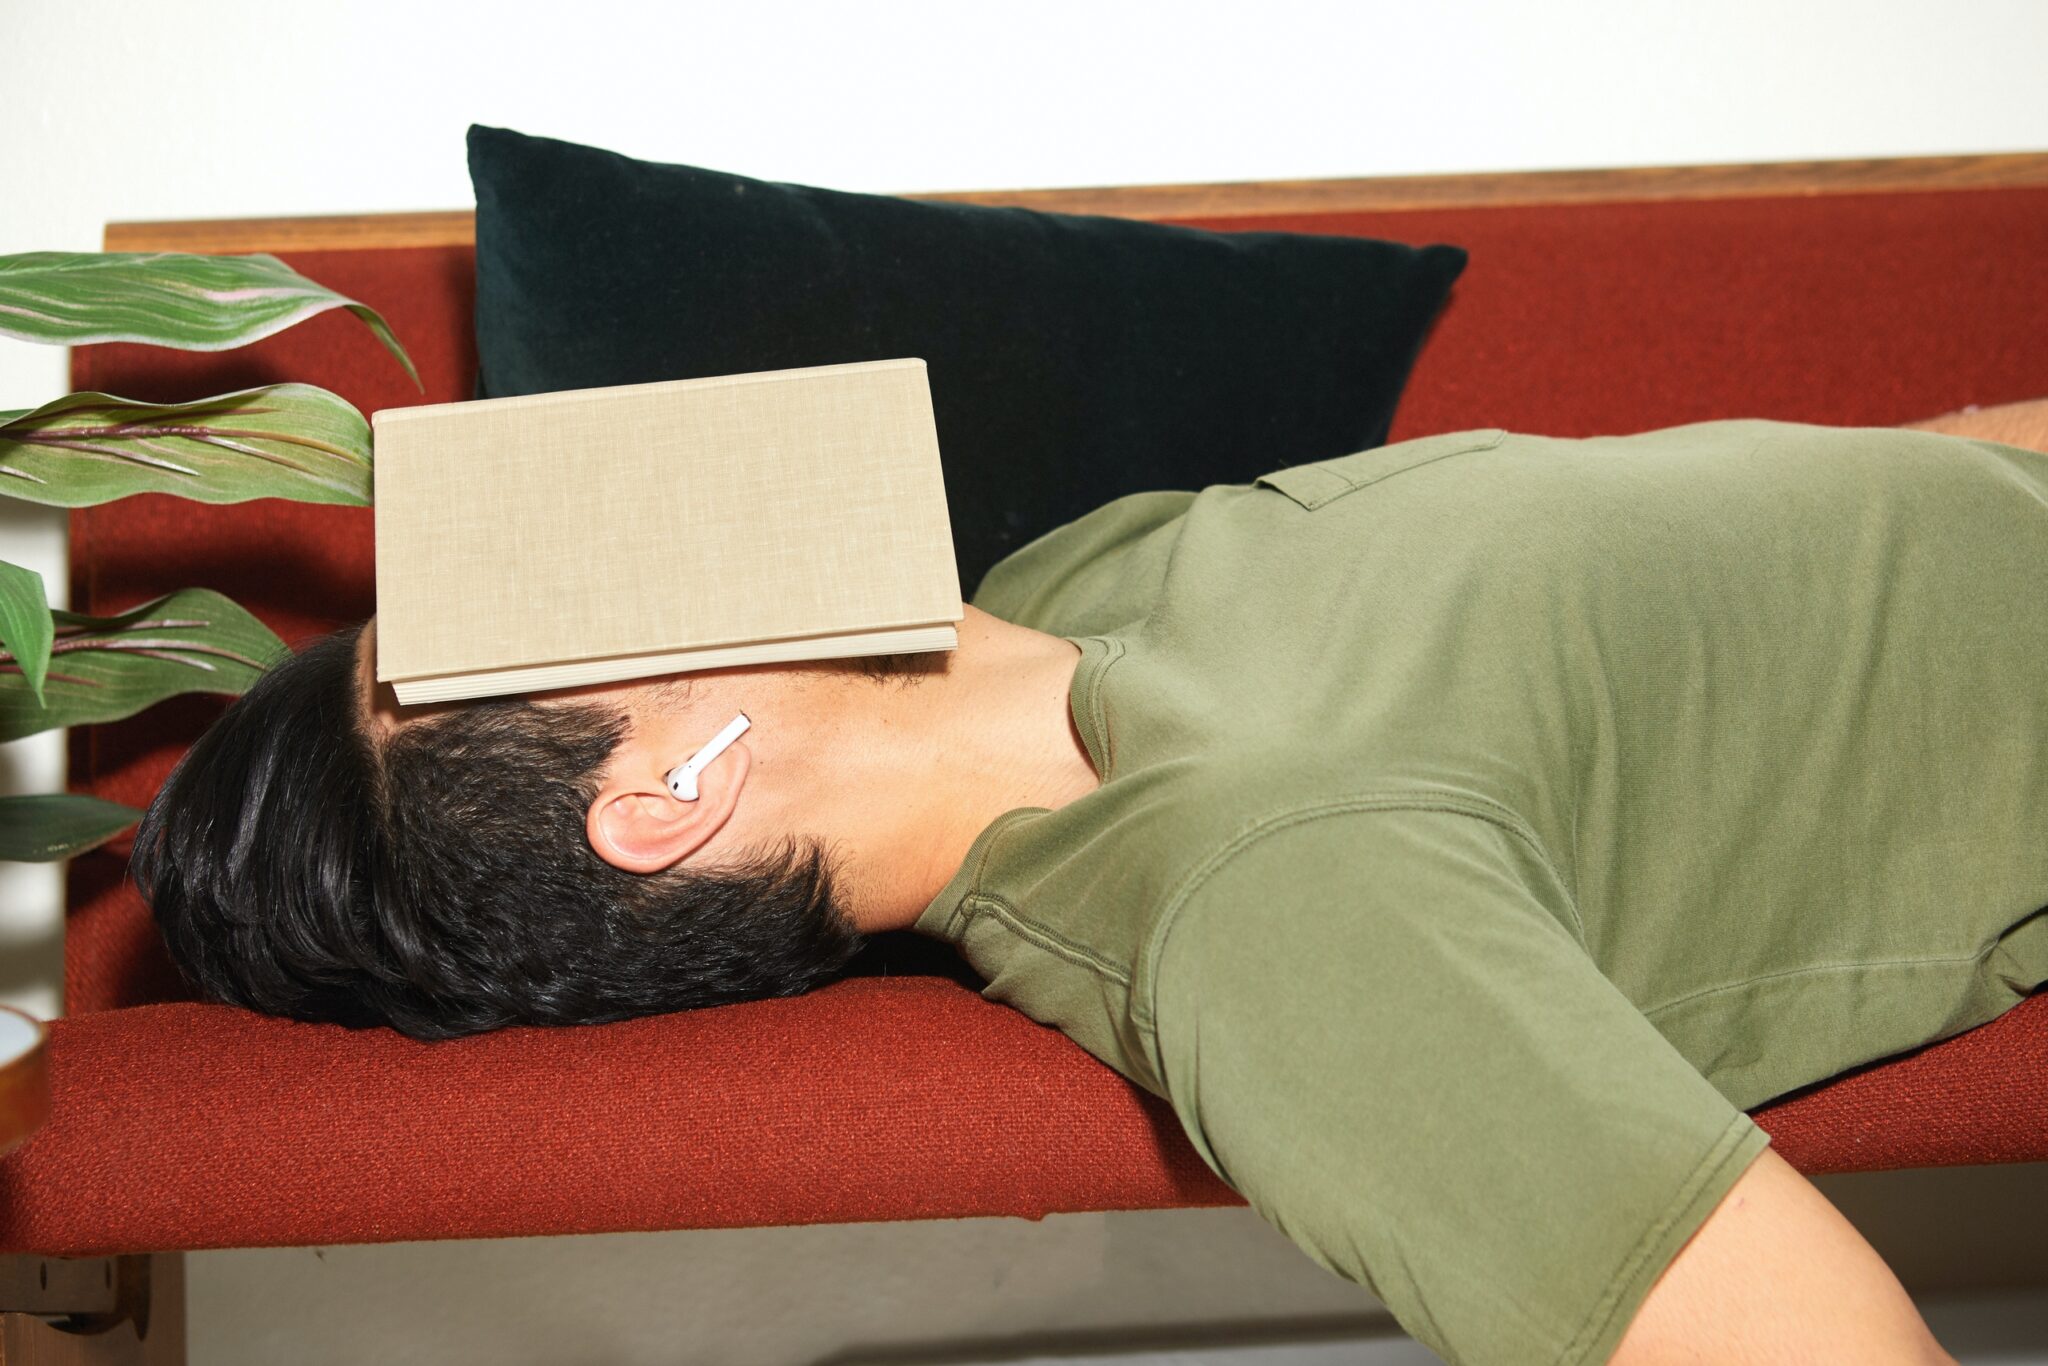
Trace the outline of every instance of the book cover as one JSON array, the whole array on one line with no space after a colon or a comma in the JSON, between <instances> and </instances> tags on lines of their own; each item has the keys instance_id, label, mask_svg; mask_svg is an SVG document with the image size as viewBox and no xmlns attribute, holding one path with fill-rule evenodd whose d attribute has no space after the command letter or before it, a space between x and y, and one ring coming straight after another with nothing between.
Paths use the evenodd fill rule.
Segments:
<instances>
[{"instance_id":1,"label":"book cover","mask_svg":"<svg viewBox=\"0 0 2048 1366\"><path fill-rule=\"evenodd\" d=\"M521 692L752 663L953 648L962 611L925 362L895 359L381 410L374 414L377 672L405 704Z\"/></svg>"}]
</instances>

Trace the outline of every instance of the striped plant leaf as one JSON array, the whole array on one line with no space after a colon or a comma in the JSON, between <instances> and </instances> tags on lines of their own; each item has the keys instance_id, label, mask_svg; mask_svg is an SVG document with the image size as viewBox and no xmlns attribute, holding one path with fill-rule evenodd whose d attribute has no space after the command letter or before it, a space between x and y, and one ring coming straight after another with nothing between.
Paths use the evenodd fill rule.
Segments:
<instances>
[{"instance_id":1,"label":"striped plant leaf","mask_svg":"<svg viewBox=\"0 0 2048 1366\"><path fill-rule=\"evenodd\" d=\"M71 857L106 842L139 820L143 813L127 806L80 794L37 794L0 797L0 861L47 862Z\"/></svg>"},{"instance_id":2,"label":"striped plant leaf","mask_svg":"<svg viewBox=\"0 0 2048 1366\"><path fill-rule=\"evenodd\" d=\"M305 384L276 384L178 404L146 404L92 391L70 394L32 410L0 412L0 494L65 508L92 505L142 492L165 492L208 503L230 503L265 497L361 506L371 502L371 435L368 423L354 407L330 392Z\"/></svg>"},{"instance_id":3,"label":"striped plant leaf","mask_svg":"<svg viewBox=\"0 0 2048 1366\"><path fill-rule=\"evenodd\" d=\"M53 636L53 628L44 585L40 574L7 562L0 562L0 643L14 658L35 698L40 704Z\"/></svg>"},{"instance_id":4,"label":"striped plant leaf","mask_svg":"<svg viewBox=\"0 0 2048 1366\"><path fill-rule=\"evenodd\" d=\"M411 359L377 311L311 281L270 254L219 256L178 253L95 253L29 252L0 257L0 334L35 342L74 345L119 341L147 343L188 350L215 351L244 346L332 308L345 308L365 323L419 386L419 377Z\"/></svg>"},{"instance_id":5,"label":"striped plant leaf","mask_svg":"<svg viewBox=\"0 0 2048 1366\"><path fill-rule=\"evenodd\" d=\"M119 719L173 695L194 692L240 694L271 664L288 653L280 640L252 616L217 591L186 588L113 617L94 617L62 611L52 612L55 636L42 704L38 704L11 653L0 649L0 742L59 727Z\"/></svg>"}]
</instances>

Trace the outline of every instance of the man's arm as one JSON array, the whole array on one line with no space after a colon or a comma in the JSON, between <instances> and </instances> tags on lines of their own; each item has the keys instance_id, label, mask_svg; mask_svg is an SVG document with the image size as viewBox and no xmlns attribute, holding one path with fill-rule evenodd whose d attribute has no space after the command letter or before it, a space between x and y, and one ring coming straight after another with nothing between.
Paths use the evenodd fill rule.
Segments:
<instances>
[{"instance_id":1,"label":"man's arm","mask_svg":"<svg viewBox=\"0 0 2048 1366\"><path fill-rule=\"evenodd\" d=\"M1950 1363L1891 1272L1850 1223L1602 976L1569 927L1576 915L1549 866L1515 836L1476 816L1437 810L1366 809L1280 823L1203 876L1171 921L1154 963L1156 1048L1175 1112L1206 1163L1320 1265L1375 1292L1407 1330L1448 1360L1485 1366L1533 1360L1647 1366L1699 1361Z\"/></svg>"},{"instance_id":2,"label":"man's arm","mask_svg":"<svg viewBox=\"0 0 2048 1366\"><path fill-rule=\"evenodd\" d=\"M1928 431L1994 442L2048 453L2048 398L1986 407L1971 406L1964 409L1904 425L1906 429Z\"/></svg>"}]
</instances>

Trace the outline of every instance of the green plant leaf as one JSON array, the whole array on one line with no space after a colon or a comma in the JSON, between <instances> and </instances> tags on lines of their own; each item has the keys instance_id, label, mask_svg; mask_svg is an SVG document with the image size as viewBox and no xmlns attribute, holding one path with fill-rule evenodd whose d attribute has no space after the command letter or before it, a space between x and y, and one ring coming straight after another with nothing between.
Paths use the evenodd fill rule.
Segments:
<instances>
[{"instance_id":1,"label":"green plant leaf","mask_svg":"<svg viewBox=\"0 0 2048 1366\"><path fill-rule=\"evenodd\" d=\"M367 505L371 498L371 431L365 418L345 400L316 386L288 383L243 390L180 404L147 404L92 391L69 394L35 409L0 412L0 494L56 506L87 506L142 492L165 492L204 502L228 503L269 496L318 503Z\"/></svg>"},{"instance_id":2,"label":"green plant leaf","mask_svg":"<svg viewBox=\"0 0 2048 1366\"><path fill-rule=\"evenodd\" d=\"M0 562L0 643L12 656L38 702L42 701L44 680L54 633L44 585L40 574L7 562Z\"/></svg>"},{"instance_id":3,"label":"green plant leaf","mask_svg":"<svg viewBox=\"0 0 2048 1366\"><path fill-rule=\"evenodd\" d=\"M141 819L142 811L82 794L40 794L0 797L0 861L47 862L70 857L100 845Z\"/></svg>"},{"instance_id":4,"label":"green plant leaf","mask_svg":"<svg viewBox=\"0 0 2048 1366\"><path fill-rule=\"evenodd\" d=\"M147 343L188 350L215 351L241 347L339 306L361 319L420 386L414 364L383 318L371 308L309 280L270 254L223 256L177 253L95 253L29 252L0 257L0 334L35 342L75 345L117 341Z\"/></svg>"},{"instance_id":5,"label":"green plant leaf","mask_svg":"<svg viewBox=\"0 0 2048 1366\"><path fill-rule=\"evenodd\" d=\"M0 650L0 742L49 729L122 718L170 696L192 692L240 694L270 665L288 653L279 638L252 616L217 591L186 588L113 617L94 617L62 611L51 612L55 630L42 705L38 704L10 651Z\"/></svg>"}]
</instances>

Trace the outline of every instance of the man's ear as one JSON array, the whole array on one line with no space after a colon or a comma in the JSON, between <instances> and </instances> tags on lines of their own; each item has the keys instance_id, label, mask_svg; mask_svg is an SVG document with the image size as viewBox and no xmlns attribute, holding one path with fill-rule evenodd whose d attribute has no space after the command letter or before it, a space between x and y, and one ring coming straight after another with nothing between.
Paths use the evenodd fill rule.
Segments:
<instances>
[{"instance_id":1,"label":"man's ear","mask_svg":"<svg viewBox=\"0 0 2048 1366\"><path fill-rule=\"evenodd\" d=\"M731 816L751 766L751 753L743 743L732 744L698 775L698 800L681 801L667 788L664 771L652 756L629 757L624 753L588 809L586 831L591 848L606 862L632 873L655 873L681 862L710 840Z\"/></svg>"}]
</instances>

